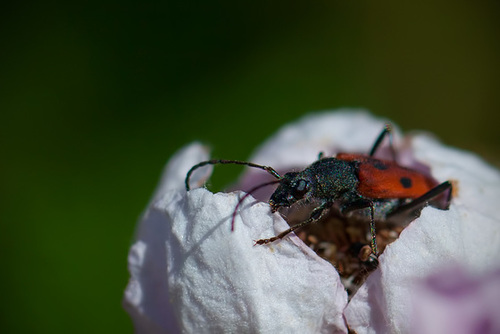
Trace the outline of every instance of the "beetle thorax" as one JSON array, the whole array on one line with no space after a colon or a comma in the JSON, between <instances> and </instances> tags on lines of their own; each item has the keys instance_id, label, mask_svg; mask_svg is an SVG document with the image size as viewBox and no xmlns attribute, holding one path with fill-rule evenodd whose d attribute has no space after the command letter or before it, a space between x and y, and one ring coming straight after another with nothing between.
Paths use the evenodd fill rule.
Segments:
<instances>
[{"instance_id":1,"label":"beetle thorax","mask_svg":"<svg viewBox=\"0 0 500 334\"><path fill-rule=\"evenodd\" d=\"M336 159L334 158L329 158L325 159L319 160L308 167L305 171L314 176L316 183L314 197L330 200L336 200L344 198L347 195L351 195L357 192L358 181L356 167L356 163Z\"/></svg>"},{"instance_id":2,"label":"beetle thorax","mask_svg":"<svg viewBox=\"0 0 500 334\"><path fill-rule=\"evenodd\" d=\"M320 159L301 172L294 172L286 173L281 180L278 187L272 195L269 202L273 211L275 211L280 207L288 207L299 201L305 201L316 200L333 202L338 199L342 199L346 194L351 194L356 192L357 180L354 163L344 161L333 158Z\"/></svg>"}]
</instances>

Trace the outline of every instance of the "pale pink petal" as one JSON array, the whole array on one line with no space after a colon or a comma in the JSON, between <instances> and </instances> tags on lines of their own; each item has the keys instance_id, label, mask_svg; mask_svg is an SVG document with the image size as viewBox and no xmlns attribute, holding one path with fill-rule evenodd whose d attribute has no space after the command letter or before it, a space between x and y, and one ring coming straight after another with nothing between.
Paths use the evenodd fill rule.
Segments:
<instances>
[{"instance_id":1,"label":"pale pink petal","mask_svg":"<svg viewBox=\"0 0 500 334\"><path fill-rule=\"evenodd\" d=\"M489 334L500 333L500 270L484 273L479 275L466 272L459 267L450 267L428 277L415 286L419 297L415 299L412 328L412 333L440 334L444 333L463 334Z\"/></svg>"},{"instance_id":2,"label":"pale pink petal","mask_svg":"<svg viewBox=\"0 0 500 334\"><path fill-rule=\"evenodd\" d=\"M185 167L181 174L175 169L173 175L169 175L171 168L167 168L160 190L141 221L136 241L132 247L129 257L131 277L125 296L125 306L133 318L137 332L149 332L153 329L160 333L182 332L199 333L293 332L344 333L346 329L342 313L348 299L336 271L331 265L321 259L296 237L291 236L274 245L266 246L254 246L254 240L275 235L277 231L286 229L288 225L278 214L272 215L268 205L249 198L245 201L234 234L230 230L230 219L241 193L223 193L213 194L205 189L197 189L187 192L178 188L189 167L180 164ZM176 165L193 155L193 147L188 147L168 165Z\"/></svg>"}]
</instances>

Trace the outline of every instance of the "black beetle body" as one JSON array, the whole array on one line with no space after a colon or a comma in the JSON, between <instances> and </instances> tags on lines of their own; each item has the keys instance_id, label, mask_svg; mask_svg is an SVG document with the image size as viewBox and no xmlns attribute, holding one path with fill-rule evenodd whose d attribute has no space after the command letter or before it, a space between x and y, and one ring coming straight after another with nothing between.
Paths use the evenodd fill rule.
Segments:
<instances>
[{"instance_id":1,"label":"black beetle body","mask_svg":"<svg viewBox=\"0 0 500 334\"><path fill-rule=\"evenodd\" d=\"M277 211L281 207L288 207L301 200L308 202L318 199L321 203L332 202L348 203L361 198L356 189L358 182L355 163L339 160L335 158L325 158L317 161L302 171L286 173L283 177L277 188L272 195L269 202L273 212Z\"/></svg>"}]
</instances>

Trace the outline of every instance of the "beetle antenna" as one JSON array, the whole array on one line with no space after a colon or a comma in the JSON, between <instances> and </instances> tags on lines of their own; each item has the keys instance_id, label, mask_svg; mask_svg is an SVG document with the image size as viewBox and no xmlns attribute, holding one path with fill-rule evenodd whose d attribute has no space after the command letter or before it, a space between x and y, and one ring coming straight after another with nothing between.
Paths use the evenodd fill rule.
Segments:
<instances>
[{"instance_id":1,"label":"beetle antenna","mask_svg":"<svg viewBox=\"0 0 500 334\"><path fill-rule=\"evenodd\" d=\"M281 176L274 168L249 162L236 160L207 160L209 161L204 161L197 164L192 167L188 172L186 176L185 182L186 190L189 191L190 189L189 180L191 175L195 170L199 168L207 165L226 164L230 164L245 165L250 167L257 168L267 171L270 174L277 179L281 179Z\"/></svg>"},{"instance_id":2,"label":"beetle antenna","mask_svg":"<svg viewBox=\"0 0 500 334\"><path fill-rule=\"evenodd\" d=\"M234 231L234 225L238 209L244 200L253 193L259 189L270 185L275 184L280 182L280 180L272 180L274 181L267 182L254 187L255 188L250 189L238 202L233 212L231 223L231 231Z\"/></svg>"}]
</instances>

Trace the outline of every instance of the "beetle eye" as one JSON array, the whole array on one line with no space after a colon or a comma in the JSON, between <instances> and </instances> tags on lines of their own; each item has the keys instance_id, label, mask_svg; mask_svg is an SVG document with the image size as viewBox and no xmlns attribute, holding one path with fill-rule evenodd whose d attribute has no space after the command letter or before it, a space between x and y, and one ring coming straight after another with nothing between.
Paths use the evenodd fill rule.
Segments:
<instances>
[{"instance_id":1,"label":"beetle eye","mask_svg":"<svg viewBox=\"0 0 500 334\"><path fill-rule=\"evenodd\" d=\"M306 180L300 179L296 184L294 187L292 192L294 197L297 199L299 199L303 197L308 190L308 184Z\"/></svg>"}]
</instances>

